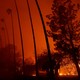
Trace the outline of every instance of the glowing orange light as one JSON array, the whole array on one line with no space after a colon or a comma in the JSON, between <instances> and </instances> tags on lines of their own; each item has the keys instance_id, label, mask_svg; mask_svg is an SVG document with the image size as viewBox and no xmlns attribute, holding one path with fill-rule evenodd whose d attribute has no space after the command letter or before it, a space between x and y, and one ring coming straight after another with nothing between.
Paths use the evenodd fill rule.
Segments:
<instances>
[{"instance_id":1,"label":"glowing orange light","mask_svg":"<svg viewBox=\"0 0 80 80\"><path fill-rule=\"evenodd\" d=\"M64 73L59 73L60 76L64 75L62 74Z\"/></svg>"},{"instance_id":2,"label":"glowing orange light","mask_svg":"<svg viewBox=\"0 0 80 80\"><path fill-rule=\"evenodd\" d=\"M79 66L80 69L80 63L78 64Z\"/></svg>"},{"instance_id":3,"label":"glowing orange light","mask_svg":"<svg viewBox=\"0 0 80 80\"><path fill-rule=\"evenodd\" d=\"M36 76L36 74L32 74L32 76Z\"/></svg>"}]
</instances>

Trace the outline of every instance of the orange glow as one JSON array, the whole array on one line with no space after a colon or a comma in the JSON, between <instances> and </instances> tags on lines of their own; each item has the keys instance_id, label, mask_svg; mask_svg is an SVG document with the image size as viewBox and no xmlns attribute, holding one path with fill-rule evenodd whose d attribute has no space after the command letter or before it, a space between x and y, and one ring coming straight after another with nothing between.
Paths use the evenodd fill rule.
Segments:
<instances>
[{"instance_id":1,"label":"orange glow","mask_svg":"<svg viewBox=\"0 0 80 80\"><path fill-rule=\"evenodd\" d=\"M70 64L69 64L65 66L61 66L59 70L60 71L58 71L60 76L63 75L78 75L75 65L72 63Z\"/></svg>"},{"instance_id":2,"label":"orange glow","mask_svg":"<svg viewBox=\"0 0 80 80\"><path fill-rule=\"evenodd\" d=\"M63 73L59 73L60 76L66 75Z\"/></svg>"},{"instance_id":3,"label":"orange glow","mask_svg":"<svg viewBox=\"0 0 80 80\"><path fill-rule=\"evenodd\" d=\"M16 0L19 12L21 25L22 29L23 36L24 46L25 58L33 57L34 59L34 51L33 42L31 29L30 24L28 12L26 1L27 0ZM16 11L14 3L14 0L0 0L1 5L0 6L0 12L1 10L0 15L0 17L5 19L9 34L10 38L10 43L12 43L12 39L11 24L11 20L9 15L7 15L6 10L7 8L11 8L12 9L13 19L15 34L15 41L17 48L17 49L20 53L21 51L20 36L19 31L17 17ZM35 1L33 0L29 0L29 2L31 10L32 16L34 27L36 40L37 46L37 52L39 53L43 51L45 49L46 49L45 39L44 38L44 34L42 29L42 25L40 19L40 17L38 11L36 7ZM40 7L44 18L45 24L47 20L46 17L47 14L51 13L51 9L52 1L54 0L48 0L50 1L46 0L38 0L39 2ZM52 50L54 46L53 47L52 43L53 45L52 40L50 40L50 45ZM78 1L74 0L72 1L79 3L79 0ZM34 7L33 5L34 3Z\"/></svg>"},{"instance_id":4,"label":"orange glow","mask_svg":"<svg viewBox=\"0 0 80 80\"><path fill-rule=\"evenodd\" d=\"M15 0L17 1L18 11L19 9L20 19L21 25L23 38L24 44L25 59L28 58L32 58L32 59L35 64L34 55L34 49L32 36L31 27L29 19L28 11L26 3L26 0ZM12 9L13 19L15 34L15 41L17 49L16 49L21 55L21 48L20 35L18 25L19 27L18 23L16 11L15 7L14 2L13 0L0 0L0 18L4 18L6 23L6 24L9 34L10 43L12 44L12 37L11 20L9 15L7 15L6 10L7 8L11 8ZM35 4L35 0L28 0L30 5L32 16L34 27L36 40L37 48L37 53L39 54L44 50L46 49L46 45L43 31L42 25L41 23L39 14ZM40 7L42 12L45 23L46 23L47 20L46 17L47 14L51 13L51 9L52 1L54 0L38 0L39 2ZM61 76L64 75L77 75L76 69L73 63L72 66L70 63L68 66L60 67L59 71L59 75ZM52 39L50 37L49 41L51 50L53 50L53 48L54 48ZM80 0L72 0L75 2L79 3L80 1ZM80 20L80 16L79 14L78 17ZM36 74L31 75L34 76L36 76ZM20 71L20 68L17 69ZM80 63L79 66L80 68ZM80 12L78 13L80 14ZM2 26L1 24L0 26ZM23 72L22 73L23 75Z\"/></svg>"},{"instance_id":5,"label":"orange glow","mask_svg":"<svg viewBox=\"0 0 80 80\"><path fill-rule=\"evenodd\" d=\"M36 76L36 74L32 74L32 76Z\"/></svg>"}]
</instances>

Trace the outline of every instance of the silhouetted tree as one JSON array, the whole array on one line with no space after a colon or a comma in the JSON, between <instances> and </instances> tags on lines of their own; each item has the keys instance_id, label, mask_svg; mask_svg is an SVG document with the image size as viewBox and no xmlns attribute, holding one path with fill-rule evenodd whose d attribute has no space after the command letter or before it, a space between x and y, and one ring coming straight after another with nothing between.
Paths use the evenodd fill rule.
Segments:
<instances>
[{"instance_id":1,"label":"silhouetted tree","mask_svg":"<svg viewBox=\"0 0 80 80\"><path fill-rule=\"evenodd\" d=\"M61 63L64 55L60 55L62 54L52 52L51 56L52 58L52 64L53 70L55 74L56 79L58 76L58 71L60 67L60 63ZM46 51L45 51L40 55L38 56L38 60L39 70L46 70L47 76L49 73L49 67L48 56Z\"/></svg>"},{"instance_id":2,"label":"silhouetted tree","mask_svg":"<svg viewBox=\"0 0 80 80\"><path fill-rule=\"evenodd\" d=\"M13 20L12 11L9 7L7 10L7 13L11 16L12 28L12 33L13 41L13 45L15 45L15 41L14 31ZM15 53L15 46L14 47L14 65L15 63L14 68L15 66L14 74L16 74L16 61L15 58L16 60L15 56L16 58Z\"/></svg>"},{"instance_id":3,"label":"silhouetted tree","mask_svg":"<svg viewBox=\"0 0 80 80\"><path fill-rule=\"evenodd\" d=\"M25 64L24 71L25 69L25 74L27 77L31 77L34 73L35 75L34 71L35 73L35 63L34 65L31 58L30 60L28 59L25 60Z\"/></svg>"},{"instance_id":4,"label":"silhouetted tree","mask_svg":"<svg viewBox=\"0 0 80 80\"><path fill-rule=\"evenodd\" d=\"M38 56L38 60L39 70L46 70L47 76L49 73L49 67L48 56L46 51L43 52L43 53Z\"/></svg>"},{"instance_id":5,"label":"silhouetted tree","mask_svg":"<svg viewBox=\"0 0 80 80\"><path fill-rule=\"evenodd\" d=\"M42 14L37 0L35 0L37 6L40 16L42 22L44 33L45 38L46 42L46 44L48 52L48 58L50 71L50 78L54 78L54 75L52 65L51 53L50 50L49 43L47 35L45 26Z\"/></svg>"},{"instance_id":6,"label":"silhouetted tree","mask_svg":"<svg viewBox=\"0 0 80 80\"><path fill-rule=\"evenodd\" d=\"M21 42L22 52L22 58L23 70L23 75L24 73L24 49L23 40L21 27L20 20L20 18L17 5L16 0L14 0L15 5L17 13L18 20L20 33L21 40L20 38Z\"/></svg>"},{"instance_id":7,"label":"silhouetted tree","mask_svg":"<svg viewBox=\"0 0 80 80\"><path fill-rule=\"evenodd\" d=\"M32 20L30 9L29 5L28 0L26 0L28 7L28 8L30 19L32 31L33 38L34 46L34 51L36 64L35 63L36 67L36 75L38 78L39 74L38 69L37 59L37 55L36 44L34 31Z\"/></svg>"},{"instance_id":8,"label":"silhouetted tree","mask_svg":"<svg viewBox=\"0 0 80 80\"><path fill-rule=\"evenodd\" d=\"M53 55L53 59L55 59L56 64L54 68L55 70L55 75L56 79L57 79L59 75L58 71L61 65L62 60L64 56L65 55L58 54L60 53L55 52Z\"/></svg>"},{"instance_id":9,"label":"silhouetted tree","mask_svg":"<svg viewBox=\"0 0 80 80\"><path fill-rule=\"evenodd\" d=\"M53 38L53 41L55 41L55 50L59 51L58 52L58 53L63 54L67 54L71 55L71 57L73 61L76 66L78 74L78 76L80 76L80 72L78 64L78 56L79 52L80 40L80 26L79 22L80 23L76 18L77 13L78 9L75 5L76 4L73 4L71 0L53 0L52 9L51 7L52 11L52 14L50 14L46 16L49 20L50 21L46 23L49 25L50 30L48 30L48 36Z\"/></svg>"}]
</instances>

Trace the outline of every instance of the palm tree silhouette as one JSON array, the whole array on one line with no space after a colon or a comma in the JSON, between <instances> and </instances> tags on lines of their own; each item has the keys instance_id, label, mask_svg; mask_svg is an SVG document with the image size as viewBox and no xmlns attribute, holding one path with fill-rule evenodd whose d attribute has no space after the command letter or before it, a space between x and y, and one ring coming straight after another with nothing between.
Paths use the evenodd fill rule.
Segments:
<instances>
[{"instance_id":1,"label":"palm tree silhouette","mask_svg":"<svg viewBox=\"0 0 80 80\"><path fill-rule=\"evenodd\" d=\"M10 16L11 15L12 26L12 30L13 40L13 45L15 46L15 40L14 36L15 38L14 33L13 21L12 11L9 7L7 10L7 12ZM14 48L14 54L15 52L15 47Z\"/></svg>"},{"instance_id":2,"label":"palm tree silhouette","mask_svg":"<svg viewBox=\"0 0 80 80\"><path fill-rule=\"evenodd\" d=\"M5 33L7 38L8 44L8 49L10 55L10 45L9 36L6 24L4 19L2 17L1 21L4 25Z\"/></svg>"},{"instance_id":3,"label":"palm tree silhouette","mask_svg":"<svg viewBox=\"0 0 80 80\"><path fill-rule=\"evenodd\" d=\"M46 43L48 52L48 56L50 65L49 66L51 75L50 76L52 77L54 75L53 72L52 62L50 49L49 44L48 38L47 35L45 26L42 14L38 3L37 0L35 0L37 6L40 16L42 23L44 32Z\"/></svg>"},{"instance_id":4,"label":"palm tree silhouette","mask_svg":"<svg viewBox=\"0 0 80 80\"><path fill-rule=\"evenodd\" d=\"M36 44L34 31L32 20L30 9L29 5L28 0L26 0L28 7L30 19L32 31L33 38L34 46L34 51L36 63L36 75L38 78L39 74L38 69L37 56Z\"/></svg>"},{"instance_id":5,"label":"palm tree silhouette","mask_svg":"<svg viewBox=\"0 0 80 80\"><path fill-rule=\"evenodd\" d=\"M15 49L15 40L14 31L13 20L12 11L9 7L7 10L7 12L10 16L11 15L12 28L13 41L13 43L14 49L13 47L14 53L14 77L16 74L16 56L15 52L16 54Z\"/></svg>"},{"instance_id":6,"label":"palm tree silhouette","mask_svg":"<svg viewBox=\"0 0 80 80\"><path fill-rule=\"evenodd\" d=\"M8 46L10 44L9 41L9 36L6 24L4 19L2 17L1 21L4 25L4 28L3 28L5 31L5 35L7 36ZM10 53L10 48L9 51Z\"/></svg>"},{"instance_id":7,"label":"palm tree silhouette","mask_svg":"<svg viewBox=\"0 0 80 80\"><path fill-rule=\"evenodd\" d=\"M20 33L21 40L20 38L21 42L22 52L22 61L23 73L22 73L24 76L24 49L23 42L22 33L20 21L20 18L17 5L16 0L14 0L15 5L17 13L18 20Z\"/></svg>"}]
</instances>

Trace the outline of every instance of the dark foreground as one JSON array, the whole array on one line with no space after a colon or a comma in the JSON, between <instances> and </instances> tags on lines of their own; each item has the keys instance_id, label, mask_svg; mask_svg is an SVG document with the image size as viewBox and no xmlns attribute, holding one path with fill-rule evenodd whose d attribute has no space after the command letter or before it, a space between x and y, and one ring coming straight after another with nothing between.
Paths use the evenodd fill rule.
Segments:
<instances>
[{"instance_id":1,"label":"dark foreground","mask_svg":"<svg viewBox=\"0 0 80 80\"><path fill-rule=\"evenodd\" d=\"M0 80L52 80L52 79L48 79L48 77L39 77L39 78L34 77L33 75L32 77L17 77L13 79L13 78L11 78L9 79L9 78L6 78L4 77L4 79L0 79ZM76 76L59 76L59 77L57 77L57 79L55 79L55 80L79 80ZM53 80L54 80L54 79Z\"/></svg>"},{"instance_id":2,"label":"dark foreground","mask_svg":"<svg viewBox=\"0 0 80 80\"><path fill-rule=\"evenodd\" d=\"M67 77L67 76L66 77L65 76L64 77L63 76L58 77L57 79L55 79L55 80L80 80L80 79L77 78L77 77L74 77L72 76L70 77L70 76ZM24 80L50 80L50 79L48 79L47 77L39 77L39 79L36 79L35 77L29 77L29 78L25 78ZM53 80L54 80L54 79Z\"/></svg>"}]
</instances>

